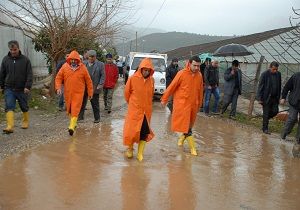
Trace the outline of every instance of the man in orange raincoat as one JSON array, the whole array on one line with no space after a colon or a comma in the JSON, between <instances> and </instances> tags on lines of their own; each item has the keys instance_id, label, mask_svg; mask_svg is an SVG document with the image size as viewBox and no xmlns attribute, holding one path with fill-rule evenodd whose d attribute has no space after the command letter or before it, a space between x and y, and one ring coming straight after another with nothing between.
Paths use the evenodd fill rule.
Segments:
<instances>
[{"instance_id":1,"label":"man in orange raincoat","mask_svg":"<svg viewBox=\"0 0 300 210\"><path fill-rule=\"evenodd\" d=\"M59 96L61 93L61 85L64 84L64 94L66 106L67 113L71 116L70 123L68 129L69 133L72 137L74 131L77 124L77 120L82 104L84 92L87 86L88 97L90 101L93 95L93 85L87 69L85 65L81 61L79 53L76 51L72 51L68 57L67 56L66 62L61 68L55 79L55 88Z\"/></svg>"},{"instance_id":2,"label":"man in orange raincoat","mask_svg":"<svg viewBox=\"0 0 300 210\"><path fill-rule=\"evenodd\" d=\"M203 100L203 81L201 73L199 72L200 66L201 61L198 56L193 56L188 62L186 68L178 72L176 76L167 89L161 98L161 102L164 107L166 105L170 96L174 95L173 102L174 100L171 128L174 131L184 133L180 137L178 142L178 146L182 146L185 140L188 140L192 155L197 155L194 139L192 135L192 128L196 119L197 113L202 104Z\"/></svg>"},{"instance_id":3,"label":"man in orange raincoat","mask_svg":"<svg viewBox=\"0 0 300 210\"><path fill-rule=\"evenodd\" d=\"M143 158L143 154L146 142L150 141L154 136L153 132L150 128L150 122L152 111L152 102L154 91L154 80L152 76L154 73L154 68L152 62L150 58L146 58L141 61L138 69L128 80L126 84L124 93L125 99L128 104L128 112L126 116L125 121L123 133L123 141L124 145L129 146L125 155L129 158L133 158L133 144L138 142L138 150L137 159L142 162Z\"/></svg>"}]
</instances>

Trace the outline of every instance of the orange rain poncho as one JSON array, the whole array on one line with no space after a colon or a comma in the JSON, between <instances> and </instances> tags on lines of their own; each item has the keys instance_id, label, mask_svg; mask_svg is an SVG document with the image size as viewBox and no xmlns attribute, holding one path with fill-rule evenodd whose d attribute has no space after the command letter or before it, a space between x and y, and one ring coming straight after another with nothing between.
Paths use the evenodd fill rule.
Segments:
<instances>
[{"instance_id":1,"label":"orange rain poncho","mask_svg":"<svg viewBox=\"0 0 300 210\"><path fill-rule=\"evenodd\" d=\"M68 57L65 64L61 68L58 73L55 80L55 88L56 90L60 89L62 84L64 84L64 96L66 105L67 113L71 115L71 117L78 117L82 104L85 88L87 87L88 96L93 97L93 88L92 81L90 77L87 69L85 65L81 62L79 54L77 51L72 51ZM72 70L70 63L70 59L75 59L79 61L79 65L76 70Z\"/></svg>"},{"instance_id":2,"label":"orange rain poncho","mask_svg":"<svg viewBox=\"0 0 300 210\"><path fill-rule=\"evenodd\" d=\"M203 102L203 83L202 76L200 72L193 73L190 69L190 65L187 65L183 70L179 71L161 98L161 102L165 105L168 101L168 98L172 95L174 95L173 100L173 111L172 116L171 127L172 131L180 132L184 133L188 133L189 128L192 128L196 119L197 114Z\"/></svg>"},{"instance_id":3,"label":"orange rain poncho","mask_svg":"<svg viewBox=\"0 0 300 210\"><path fill-rule=\"evenodd\" d=\"M124 93L125 99L128 104L128 112L126 116L125 121L123 133L123 144L128 146L134 143L139 143L140 139L140 133L143 120L145 115L147 120L150 131L148 138L143 140L150 141L154 136L154 135L150 127L150 123L152 111L152 102L154 91L154 80L152 76L154 73L154 68L152 62L150 58L146 58L141 61L138 69L128 80L126 84ZM143 68L147 68L151 69L150 76L145 80L143 76L141 70Z\"/></svg>"}]
</instances>

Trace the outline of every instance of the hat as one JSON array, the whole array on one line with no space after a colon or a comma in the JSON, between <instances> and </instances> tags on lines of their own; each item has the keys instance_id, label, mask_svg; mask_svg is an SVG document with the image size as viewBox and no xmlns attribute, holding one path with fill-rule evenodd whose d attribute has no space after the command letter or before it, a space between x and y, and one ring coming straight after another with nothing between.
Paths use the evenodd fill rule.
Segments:
<instances>
[{"instance_id":1,"label":"hat","mask_svg":"<svg viewBox=\"0 0 300 210\"><path fill-rule=\"evenodd\" d=\"M178 62L178 58L174 58L173 57L172 62Z\"/></svg>"},{"instance_id":2,"label":"hat","mask_svg":"<svg viewBox=\"0 0 300 210\"><path fill-rule=\"evenodd\" d=\"M112 58L112 54L108 53L107 55L106 53L106 58Z\"/></svg>"},{"instance_id":3,"label":"hat","mask_svg":"<svg viewBox=\"0 0 300 210\"><path fill-rule=\"evenodd\" d=\"M88 56L96 56L96 54L97 54L95 50L90 50L87 52Z\"/></svg>"}]
</instances>

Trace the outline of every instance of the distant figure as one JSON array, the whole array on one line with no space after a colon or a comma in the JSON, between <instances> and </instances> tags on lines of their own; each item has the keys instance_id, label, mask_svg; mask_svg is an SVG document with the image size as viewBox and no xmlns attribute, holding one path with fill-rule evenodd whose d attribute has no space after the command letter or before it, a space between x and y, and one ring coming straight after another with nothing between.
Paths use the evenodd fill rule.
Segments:
<instances>
[{"instance_id":1,"label":"distant figure","mask_svg":"<svg viewBox=\"0 0 300 210\"><path fill-rule=\"evenodd\" d=\"M97 60L96 55L97 55L95 50L90 50L87 52L88 58L88 60L83 62L86 66L93 83L93 96L91 100L90 101L92 106L94 117L94 123L99 123L100 121L100 114L99 95L101 90L102 90L105 79L105 74L104 65L105 64L100 61ZM84 118L84 114L88 98L88 95L86 90L83 99L83 101L78 120L83 120Z\"/></svg>"},{"instance_id":2,"label":"distant figure","mask_svg":"<svg viewBox=\"0 0 300 210\"><path fill-rule=\"evenodd\" d=\"M178 64L178 60L177 58L173 58L170 65L166 68L166 88L170 85L172 81L175 77L179 70ZM173 97L170 97L167 105L171 113L172 113L173 109Z\"/></svg>"},{"instance_id":3,"label":"distant figure","mask_svg":"<svg viewBox=\"0 0 300 210\"><path fill-rule=\"evenodd\" d=\"M119 60L117 60L116 63L118 68L119 76L119 77L123 77L123 62Z\"/></svg>"},{"instance_id":4,"label":"distant figure","mask_svg":"<svg viewBox=\"0 0 300 210\"><path fill-rule=\"evenodd\" d=\"M205 68L211 64L211 58L209 58L207 57L204 62L200 65L200 71L203 77L204 80L204 76Z\"/></svg>"},{"instance_id":5,"label":"distant figure","mask_svg":"<svg viewBox=\"0 0 300 210\"><path fill-rule=\"evenodd\" d=\"M287 135L290 134L296 122L298 122L298 126L296 136L297 145L298 143L300 146L300 122L298 118L299 118L300 110L300 72L296 72L298 73L293 74L287 82L283 88L282 93L282 98L280 101L281 104L285 104L286 99L289 92L288 103L289 101L289 113L287 121L286 120L285 125L281 135L281 138L285 140Z\"/></svg>"},{"instance_id":6,"label":"distant figure","mask_svg":"<svg viewBox=\"0 0 300 210\"><path fill-rule=\"evenodd\" d=\"M218 108L220 96L219 85L219 63L217 60L213 60L210 65L206 67L204 73L205 93L205 97L204 110L206 115L209 115L209 111L211 95L213 94L214 96L214 103L212 112L213 114L217 114L218 112Z\"/></svg>"},{"instance_id":7,"label":"distant figure","mask_svg":"<svg viewBox=\"0 0 300 210\"><path fill-rule=\"evenodd\" d=\"M58 95L62 94L61 93L61 85L64 84L65 98L66 108L67 112L70 117L70 123L68 129L69 134L72 136L74 132L77 122L78 117L82 104L85 88L87 88L88 95L88 99L91 100L93 95L93 85L87 69L85 65L81 62L79 54L77 51L72 51L68 57L66 62L61 68L55 79L55 88Z\"/></svg>"},{"instance_id":8,"label":"distant figure","mask_svg":"<svg viewBox=\"0 0 300 210\"><path fill-rule=\"evenodd\" d=\"M269 126L269 120L278 114L279 108L278 108L281 92L281 74L278 70L279 65L276 61L272 61L270 65L268 70L264 71L261 75L257 92L257 98L258 102L262 105L263 109L263 120L262 129L263 133L267 134L271 134L269 131L268 124Z\"/></svg>"},{"instance_id":9,"label":"distant figure","mask_svg":"<svg viewBox=\"0 0 300 210\"><path fill-rule=\"evenodd\" d=\"M227 108L231 102L231 109L230 113L229 118L234 119L236 119L236 110L237 106L238 96L241 95L242 87L242 72L239 68L239 61L235 59L232 63L232 67L228 68L224 73L224 92L223 105L221 114L223 114L226 112Z\"/></svg>"},{"instance_id":10,"label":"distant figure","mask_svg":"<svg viewBox=\"0 0 300 210\"><path fill-rule=\"evenodd\" d=\"M174 131L183 133L180 137L178 141L178 146L182 146L185 140L187 140L189 144L191 154L196 156L197 154L194 138L192 135L192 129L194 125L198 111L203 101L203 83L202 76L200 72L200 65L201 61L198 56L194 56L188 60L187 67L179 71L161 98L161 102L164 107L166 105L170 96L174 96L174 104L173 108L171 129Z\"/></svg>"},{"instance_id":11,"label":"distant figure","mask_svg":"<svg viewBox=\"0 0 300 210\"><path fill-rule=\"evenodd\" d=\"M28 111L29 109L28 102L28 98L32 84L32 78L33 76L31 63L29 59L20 52L18 41L13 40L8 42L9 54L3 58L0 71L0 93L4 92L5 103L5 107L7 126L3 131L4 134L8 134L13 133L14 127L14 111L16 107L16 101L18 101L20 108L23 113L22 120L22 129L27 129L29 125L29 115Z\"/></svg>"},{"instance_id":12,"label":"distant figure","mask_svg":"<svg viewBox=\"0 0 300 210\"><path fill-rule=\"evenodd\" d=\"M154 78L153 80L154 68L152 62L150 58L144 58L141 62L137 71L137 72L130 77L129 78L126 84L124 94L125 99L128 104L128 111L126 115L124 127L123 132L123 144L128 147L126 154L128 158L133 158L133 144L138 142L138 150L137 159L142 162L143 158L143 155L146 142L149 142L154 136L154 135L150 127L150 123L152 112L152 101L154 93Z\"/></svg>"},{"instance_id":13,"label":"distant figure","mask_svg":"<svg viewBox=\"0 0 300 210\"><path fill-rule=\"evenodd\" d=\"M109 114L111 113L112 101L114 89L116 84L118 80L118 69L116 65L116 64L113 63L112 54L111 55L110 53L106 55L105 72L105 80L103 89L103 93L105 109L108 113Z\"/></svg>"}]
</instances>

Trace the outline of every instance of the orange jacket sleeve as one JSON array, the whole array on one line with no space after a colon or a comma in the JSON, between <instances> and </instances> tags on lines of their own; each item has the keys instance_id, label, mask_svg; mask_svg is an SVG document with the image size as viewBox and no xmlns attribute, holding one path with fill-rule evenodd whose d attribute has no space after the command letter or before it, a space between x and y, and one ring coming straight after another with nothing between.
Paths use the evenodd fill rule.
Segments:
<instances>
[{"instance_id":1,"label":"orange jacket sleeve","mask_svg":"<svg viewBox=\"0 0 300 210\"><path fill-rule=\"evenodd\" d=\"M173 95L175 91L180 83L181 74L179 73L177 73L177 74L171 83L166 90L161 98L161 102L164 104L166 104L168 102L168 98Z\"/></svg>"},{"instance_id":2,"label":"orange jacket sleeve","mask_svg":"<svg viewBox=\"0 0 300 210\"><path fill-rule=\"evenodd\" d=\"M127 103L129 103L129 99L131 94L131 76L126 83L124 92L124 96Z\"/></svg>"}]
</instances>

